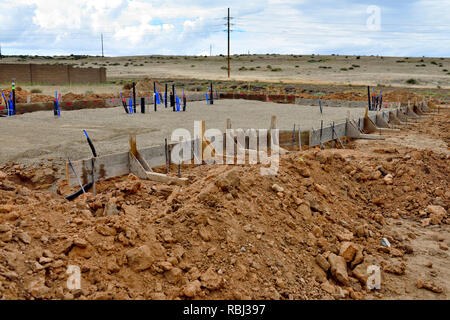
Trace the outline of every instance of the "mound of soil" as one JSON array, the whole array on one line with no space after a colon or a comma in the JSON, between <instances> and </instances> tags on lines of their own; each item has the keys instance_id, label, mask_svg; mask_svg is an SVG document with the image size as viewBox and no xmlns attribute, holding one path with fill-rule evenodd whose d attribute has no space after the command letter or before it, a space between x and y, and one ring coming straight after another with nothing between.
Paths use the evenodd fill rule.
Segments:
<instances>
[{"instance_id":1,"label":"mound of soil","mask_svg":"<svg viewBox=\"0 0 450 320\"><path fill-rule=\"evenodd\" d=\"M90 193L70 202L54 192L33 189L40 180L51 183L51 171L40 173L36 179L35 169L14 165L0 166L0 299L309 299L362 299L389 295L397 277L408 277L408 260L417 254L411 244L416 232L402 233L391 231L396 222L411 221L425 227L430 225L440 229L450 224L448 212L450 196L448 191L449 156L425 149L381 147L371 148L366 145L360 149L311 150L290 153L281 157L279 172L273 176L260 176L260 167L206 165L183 169L183 175L192 179L189 185L182 187L141 180L132 175L100 182L96 185L97 197ZM383 290L375 295L366 288L368 265L379 265L383 272ZM69 276L66 272L69 266L78 266L81 272L81 289L68 289L66 284ZM421 287L446 296L446 290L420 278ZM72 192L61 181L58 193Z\"/></svg>"}]
</instances>

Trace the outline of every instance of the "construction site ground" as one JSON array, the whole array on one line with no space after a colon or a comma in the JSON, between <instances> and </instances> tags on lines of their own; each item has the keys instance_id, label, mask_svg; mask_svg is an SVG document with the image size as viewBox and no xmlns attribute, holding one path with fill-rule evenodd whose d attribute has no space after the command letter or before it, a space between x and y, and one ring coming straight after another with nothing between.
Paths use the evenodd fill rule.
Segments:
<instances>
[{"instance_id":1,"label":"construction site ground","mask_svg":"<svg viewBox=\"0 0 450 320\"><path fill-rule=\"evenodd\" d=\"M195 121L206 120L206 129L215 128L225 132L227 118L231 119L232 128L244 128L265 129L269 128L272 114L277 116L277 128L291 130L295 124L305 131L310 130L312 126L319 129L322 119L325 127L332 121L339 123L344 122L349 110L351 119L364 116L364 108L324 108L322 116L319 107L271 103L238 99L240 100L215 100L213 105L207 105L206 101L188 102L186 112L173 112L170 106L165 110L164 105L158 105L158 111L154 112L154 105L147 105L147 114L141 114L139 104L137 108L138 113L133 115L126 114L123 107L100 109L88 109L73 111L61 111L61 117L54 117L52 111L40 111L1 119L2 134L0 138L1 149L0 162L15 161L32 164L43 158L51 159L50 162L61 164L69 157L74 161L90 156L90 150L86 142L83 130L87 130L95 145L97 152L101 155L127 151L129 134L136 133L139 148L164 144L165 137L169 140L174 129L183 128L188 129L193 137Z\"/></svg>"},{"instance_id":2,"label":"construction site ground","mask_svg":"<svg viewBox=\"0 0 450 320\"><path fill-rule=\"evenodd\" d=\"M183 187L142 180L130 175L96 183L96 197L90 192L70 202L62 196L74 192L63 181L65 167L48 160L36 167L38 154L13 154L1 160L0 171L0 299L316 299L449 299L450 282L449 253L449 167L450 109L441 109L440 114L429 115L402 127L401 132L385 134L386 140L356 140L347 144L345 149L314 149L282 155L278 174L270 176L260 176L260 166L216 165L184 166L182 173L191 182ZM138 136L138 145L147 146L153 129L156 136L164 122L153 128L148 125L157 116L190 129L193 115L208 116L203 111L213 107L216 113L231 106L229 101L220 101L214 106L200 105L189 114L161 112L156 114L128 116L119 109L68 112L58 119L39 112L2 120L2 143L16 139L16 150L33 150L33 143L49 144L50 154L56 155L66 131L66 147L59 152L85 156L88 151L79 132L81 128L89 130L100 153L105 153L106 144L117 145L117 151L125 151L118 138L135 129L147 130L143 136ZM233 101L238 106L245 105L239 118L227 115L238 128L250 114L256 125L267 128L271 114L260 103ZM279 126L292 126L294 121L308 118L308 112L298 114L299 106L280 105ZM367 269L370 265L381 267L381 289L372 291L366 289ZM81 271L81 289L69 290L66 285L68 265L78 266ZM207 126L224 127L224 116L217 114L216 119L207 120ZM104 131L106 119L112 120L110 131ZM26 158L35 160L34 166L25 166ZM82 115L88 126L83 128L78 115ZM383 237L390 242L390 248L381 244ZM336 109L325 110L325 117ZM4 163L15 158L19 163ZM275 105L267 104L274 111Z\"/></svg>"}]
</instances>

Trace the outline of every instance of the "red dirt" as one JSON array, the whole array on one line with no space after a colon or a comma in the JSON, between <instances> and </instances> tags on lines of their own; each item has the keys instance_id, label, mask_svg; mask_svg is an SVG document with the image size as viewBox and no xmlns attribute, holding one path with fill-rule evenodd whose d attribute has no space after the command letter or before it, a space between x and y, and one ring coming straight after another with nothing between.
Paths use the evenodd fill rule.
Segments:
<instances>
[{"instance_id":1,"label":"red dirt","mask_svg":"<svg viewBox=\"0 0 450 320\"><path fill-rule=\"evenodd\" d=\"M283 155L277 176L260 176L258 167L206 165L183 169L183 176L191 178L191 183L183 188L138 179L132 175L98 183L96 198L90 193L70 202L54 192L36 189L50 186L58 175L57 168L26 168L20 165L0 166L0 299L281 299L364 299L385 298L396 299L404 297L448 299L449 282L448 255L444 248L449 245L449 156L442 152L407 147L386 140L361 144L356 140L348 145L349 149L311 150ZM441 254L432 256L435 273L434 279L419 273L415 261L425 255L416 239L436 230L441 236L433 243ZM419 132L413 125L395 137L399 140L414 132L433 139L439 130L449 129L449 113L426 119L420 127L427 127L428 132ZM368 264L379 265L383 271L382 289L374 294L364 289L364 275ZM69 290L66 286L68 264L81 267L81 290ZM72 191L60 181L58 191L67 194ZM380 245L382 238L387 238L392 246L387 248ZM423 264L421 271L430 269Z\"/></svg>"}]
</instances>

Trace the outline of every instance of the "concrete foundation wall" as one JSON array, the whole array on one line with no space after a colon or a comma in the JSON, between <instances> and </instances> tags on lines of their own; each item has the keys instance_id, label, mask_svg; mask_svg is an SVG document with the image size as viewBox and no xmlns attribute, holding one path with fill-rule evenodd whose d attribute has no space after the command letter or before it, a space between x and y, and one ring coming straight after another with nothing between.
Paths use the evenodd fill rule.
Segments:
<instances>
[{"instance_id":1,"label":"concrete foundation wall","mask_svg":"<svg viewBox=\"0 0 450 320\"><path fill-rule=\"evenodd\" d=\"M75 68L69 65L56 65L34 64L0 64L0 83L10 83L14 77L19 86L21 83L61 85L64 84L102 83L106 83L106 68Z\"/></svg>"}]
</instances>

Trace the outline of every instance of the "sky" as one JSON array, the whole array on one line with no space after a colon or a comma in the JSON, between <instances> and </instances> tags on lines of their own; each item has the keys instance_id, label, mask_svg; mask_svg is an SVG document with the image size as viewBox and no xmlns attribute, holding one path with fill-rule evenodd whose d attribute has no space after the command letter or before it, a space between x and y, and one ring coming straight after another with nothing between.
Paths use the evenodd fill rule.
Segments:
<instances>
[{"instance_id":1,"label":"sky","mask_svg":"<svg viewBox=\"0 0 450 320\"><path fill-rule=\"evenodd\" d=\"M68 55L72 54L101 55L101 34L103 34L105 56L157 55L215 55L227 54L227 8L231 9L231 54L238 54L324 54L450 57L450 0L385 0L381 1L347 0L235 0L228 1L200 0L0 0L0 42L3 55Z\"/></svg>"}]
</instances>

